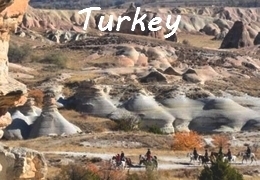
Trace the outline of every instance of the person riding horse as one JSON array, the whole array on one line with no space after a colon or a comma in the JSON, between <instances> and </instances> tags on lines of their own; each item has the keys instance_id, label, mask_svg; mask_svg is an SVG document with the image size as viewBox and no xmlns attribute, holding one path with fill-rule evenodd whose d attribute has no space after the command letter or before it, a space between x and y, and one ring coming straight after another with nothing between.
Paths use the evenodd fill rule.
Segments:
<instances>
[{"instance_id":1,"label":"person riding horse","mask_svg":"<svg viewBox=\"0 0 260 180\"><path fill-rule=\"evenodd\" d=\"M119 165L120 165L121 161L121 158L119 154L117 154L116 157L116 164Z\"/></svg>"},{"instance_id":2,"label":"person riding horse","mask_svg":"<svg viewBox=\"0 0 260 180\"><path fill-rule=\"evenodd\" d=\"M146 154L146 158L148 158L146 160L150 161L151 159L151 152L149 148Z\"/></svg>"},{"instance_id":3,"label":"person riding horse","mask_svg":"<svg viewBox=\"0 0 260 180\"><path fill-rule=\"evenodd\" d=\"M120 158L121 156L121 161L125 161L125 158L124 153L125 152L121 151L121 155Z\"/></svg>"},{"instance_id":4,"label":"person riding horse","mask_svg":"<svg viewBox=\"0 0 260 180\"><path fill-rule=\"evenodd\" d=\"M251 152L251 150L249 146L248 145L247 147L246 154L249 159Z\"/></svg>"},{"instance_id":5,"label":"person riding horse","mask_svg":"<svg viewBox=\"0 0 260 180\"><path fill-rule=\"evenodd\" d=\"M229 161L231 161L232 157L232 155L230 149L228 149L228 151L226 155L227 156Z\"/></svg>"},{"instance_id":6,"label":"person riding horse","mask_svg":"<svg viewBox=\"0 0 260 180\"><path fill-rule=\"evenodd\" d=\"M205 155L204 156L206 161L207 161L209 160L207 148L205 151Z\"/></svg>"},{"instance_id":7,"label":"person riding horse","mask_svg":"<svg viewBox=\"0 0 260 180\"><path fill-rule=\"evenodd\" d=\"M198 156L198 154L196 149L195 147L193 151L194 159L197 160Z\"/></svg>"}]
</instances>

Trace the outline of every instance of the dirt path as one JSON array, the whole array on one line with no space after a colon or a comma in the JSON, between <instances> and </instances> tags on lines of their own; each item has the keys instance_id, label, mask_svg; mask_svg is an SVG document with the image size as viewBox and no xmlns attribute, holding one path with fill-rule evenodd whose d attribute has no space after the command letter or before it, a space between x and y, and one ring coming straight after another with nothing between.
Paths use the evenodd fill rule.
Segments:
<instances>
[{"instance_id":1,"label":"dirt path","mask_svg":"<svg viewBox=\"0 0 260 180\"><path fill-rule=\"evenodd\" d=\"M195 164L192 163L191 165L189 162L189 158L184 156L182 157L163 156L159 156L158 159L158 169L161 170L180 169L194 168L203 167L197 163ZM108 160L113 156L116 154L112 154L106 153L107 154L95 153L91 153L71 152L62 152L54 151L50 151L48 152L41 152L44 154L54 154L68 156L75 156L73 157L84 156L90 158L98 157L104 159L104 160ZM251 165L250 162L242 164L241 161L240 157L239 159L237 159L235 163L230 163L234 166L257 166L260 164L260 160L257 160L257 162L253 162ZM140 168L137 164L136 167L139 167L139 168L130 168L133 170L144 170L144 168ZM135 165L136 163L132 164Z\"/></svg>"}]
</instances>

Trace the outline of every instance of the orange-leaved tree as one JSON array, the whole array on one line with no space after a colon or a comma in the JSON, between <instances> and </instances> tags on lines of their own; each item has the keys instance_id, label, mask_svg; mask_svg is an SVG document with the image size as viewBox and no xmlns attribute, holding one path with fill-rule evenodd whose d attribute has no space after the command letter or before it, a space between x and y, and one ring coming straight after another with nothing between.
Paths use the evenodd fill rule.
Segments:
<instances>
[{"instance_id":1,"label":"orange-leaved tree","mask_svg":"<svg viewBox=\"0 0 260 180\"><path fill-rule=\"evenodd\" d=\"M218 135L213 135L212 137L213 141L212 141L215 146L225 148L229 146L229 137L227 135L223 135L217 134Z\"/></svg>"},{"instance_id":2,"label":"orange-leaved tree","mask_svg":"<svg viewBox=\"0 0 260 180\"><path fill-rule=\"evenodd\" d=\"M175 150L185 151L186 150L190 150L196 147L197 149L201 149L203 147L203 143L202 138L198 133L194 131L189 131L191 132L176 132L174 135L173 140L173 144L172 149Z\"/></svg>"}]
</instances>

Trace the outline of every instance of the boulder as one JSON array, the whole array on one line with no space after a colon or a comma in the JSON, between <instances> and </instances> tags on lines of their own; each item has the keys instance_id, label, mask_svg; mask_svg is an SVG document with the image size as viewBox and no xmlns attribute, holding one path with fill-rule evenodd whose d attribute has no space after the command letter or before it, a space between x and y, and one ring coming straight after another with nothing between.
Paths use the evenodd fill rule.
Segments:
<instances>
[{"instance_id":1,"label":"boulder","mask_svg":"<svg viewBox=\"0 0 260 180\"><path fill-rule=\"evenodd\" d=\"M43 154L37 151L31 149L19 147L7 147L1 144L0 145L0 179L3 180L42 180L46 179L47 171L47 163L45 158Z\"/></svg>"}]
</instances>

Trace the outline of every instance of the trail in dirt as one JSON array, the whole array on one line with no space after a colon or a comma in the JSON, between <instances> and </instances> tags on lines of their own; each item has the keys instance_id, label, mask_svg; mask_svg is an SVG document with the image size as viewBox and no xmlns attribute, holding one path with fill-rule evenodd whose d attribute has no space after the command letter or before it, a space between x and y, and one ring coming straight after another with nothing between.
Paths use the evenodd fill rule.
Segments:
<instances>
[{"instance_id":1,"label":"trail in dirt","mask_svg":"<svg viewBox=\"0 0 260 180\"><path fill-rule=\"evenodd\" d=\"M189 162L189 158L187 157L181 157L163 156L159 156L158 159L158 169L161 170L180 169L194 168L203 167L197 163L195 164L190 164ZM96 153L92 153L72 152L65 152L53 151L49 151L47 152L41 152L44 154L54 154L68 156L75 156L73 157L84 156L90 158L99 157L105 160L107 160L112 159L110 158L116 154L105 153L107 154ZM237 159L235 163L230 163L234 166L256 166L260 164L260 160L257 160L255 163L254 161L251 165L248 161L248 163L241 164L241 159ZM132 167L131 169L134 170L144 170L144 168L140 168L140 166L136 166L137 168Z\"/></svg>"}]
</instances>

